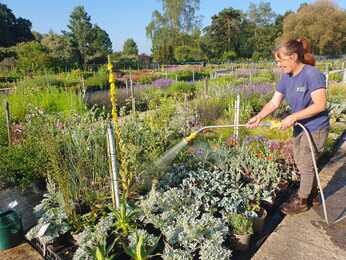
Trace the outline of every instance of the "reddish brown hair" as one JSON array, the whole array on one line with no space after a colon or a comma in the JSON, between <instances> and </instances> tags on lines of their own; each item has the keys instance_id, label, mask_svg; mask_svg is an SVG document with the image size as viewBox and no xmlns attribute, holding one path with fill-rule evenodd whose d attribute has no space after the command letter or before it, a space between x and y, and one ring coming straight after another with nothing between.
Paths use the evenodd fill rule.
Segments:
<instances>
[{"instance_id":1,"label":"reddish brown hair","mask_svg":"<svg viewBox=\"0 0 346 260\"><path fill-rule=\"evenodd\" d=\"M277 55L280 59L279 50L279 49L284 48L284 54L289 55L296 53L300 62L310 65L315 66L315 59L312 53L311 52L311 48L309 42L304 38L300 38L293 40L293 39L286 41L282 43L277 47L275 51L275 55Z\"/></svg>"}]
</instances>

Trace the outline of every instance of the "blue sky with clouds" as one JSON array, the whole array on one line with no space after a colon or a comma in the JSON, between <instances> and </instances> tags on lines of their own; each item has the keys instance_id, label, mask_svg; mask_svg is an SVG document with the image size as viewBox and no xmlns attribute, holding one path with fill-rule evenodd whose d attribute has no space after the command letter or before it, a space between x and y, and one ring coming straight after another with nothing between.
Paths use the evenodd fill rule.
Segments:
<instances>
[{"instance_id":1,"label":"blue sky with clouds","mask_svg":"<svg viewBox=\"0 0 346 260\"><path fill-rule=\"evenodd\" d=\"M67 26L70 14L74 6L83 5L88 13L91 17L92 23L97 24L102 28L107 31L113 44L113 50L121 50L124 42L127 38L132 38L137 42L140 52L150 53L151 43L146 37L145 32L146 25L150 22L152 13L155 9L161 10L161 0L61 0L56 1L40 0L0 0L0 3L6 4L13 12L17 16L29 19L32 23L33 29L41 33L46 33L51 30L58 33L62 30L67 30ZM225 8L230 7L246 11L251 1L257 4L261 1L233 0L201 0L200 9L198 14L203 17L202 23L203 27L209 24L212 16ZM289 10L295 10L304 2L310 3L315 1L288 0L290 1L274 0L270 1L272 8L276 13L281 14ZM346 0L335 1L342 8L346 9Z\"/></svg>"}]
</instances>

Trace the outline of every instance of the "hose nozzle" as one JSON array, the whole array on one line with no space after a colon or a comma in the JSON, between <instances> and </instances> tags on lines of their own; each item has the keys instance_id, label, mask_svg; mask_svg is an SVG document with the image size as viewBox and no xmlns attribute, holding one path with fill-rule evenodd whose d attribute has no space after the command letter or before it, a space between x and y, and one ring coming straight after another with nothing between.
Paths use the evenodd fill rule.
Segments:
<instances>
[{"instance_id":1,"label":"hose nozzle","mask_svg":"<svg viewBox=\"0 0 346 260\"><path fill-rule=\"evenodd\" d=\"M269 121L261 123L260 126L269 127L270 129L274 129L279 128L281 124L280 121L275 121L271 120L273 121Z\"/></svg>"},{"instance_id":2,"label":"hose nozzle","mask_svg":"<svg viewBox=\"0 0 346 260\"><path fill-rule=\"evenodd\" d=\"M188 137L184 138L185 142L188 143L190 142L198 136L196 135L200 132L196 131L194 132L192 132Z\"/></svg>"}]
</instances>

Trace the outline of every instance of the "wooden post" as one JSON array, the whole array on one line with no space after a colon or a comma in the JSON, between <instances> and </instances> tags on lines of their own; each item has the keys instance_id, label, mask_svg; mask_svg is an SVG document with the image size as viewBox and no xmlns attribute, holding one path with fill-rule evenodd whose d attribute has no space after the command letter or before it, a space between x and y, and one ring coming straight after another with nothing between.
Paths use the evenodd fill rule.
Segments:
<instances>
[{"instance_id":1,"label":"wooden post","mask_svg":"<svg viewBox=\"0 0 346 260\"><path fill-rule=\"evenodd\" d=\"M188 100L188 96L187 93L184 93L184 104L186 104Z\"/></svg>"},{"instance_id":2,"label":"wooden post","mask_svg":"<svg viewBox=\"0 0 346 260\"><path fill-rule=\"evenodd\" d=\"M240 96L238 92L235 102L234 117L234 124L237 125L239 125L240 115ZM239 127L237 126L234 129L234 133L236 141L236 143L239 143Z\"/></svg>"},{"instance_id":3,"label":"wooden post","mask_svg":"<svg viewBox=\"0 0 346 260\"><path fill-rule=\"evenodd\" d=\"M205 97L208 97L208 78L206 77L204 81L204 91Z\"/></svg>"},{"instance_id":4,"label":"wooden post","mask_svg":"<svg viewBox=\"0 0 346 260\"><path fill-rule=\"evenodd\" d=\"M250 65L250 71L249 69L250 72L249 79L250 83L250 87L252 84L252 69Z\"/></svg>"},{"instance_id":5,"label":"wooden post","mask_svg":"<svg viewBox=\"0 0 346 260\"><path fill-rule=\"evenodd\" d=\"M6 123L8 135L8 145L10 146L12 144L11 135L11 126L10 113L9 104L7 100L5 100L4 103L5 115L6 119Z\"/></svg>"},{"instance_id":6,"label":"wooden post","mask_svg":"<svg viewBox=\"0 0 346 260\"><path fill-rule=\"evenodd\" d=\"M136 111L135 104L135 99L133 86L133 82L130 74L130 88L131 94L132 108L132 112L135 112Z\"/></svg>"},{"instance_id":7,"label":"wooden post","mask_svg":"<svg viewBox=\"0 0 346 260\"><path fill-rule=\"evenodd\" d=\"M82 72L81 75L81 79L80 77L81 81L81 85L82 89L81 88L82 94L83 99L84 99L86 92L85 83L84 78Z\"/></svg>"},{"instance_id":8,"label":"wooden post","mask_svg":"<svg viewBox=\"0 0 346 260\"><path fill-rule=\"evenodd\" d=\"M195 83L195 71L193 69L193 76L192 74L193 78L191 79L193 79L193 83Z\"/></svg>"},{"instance_id":9,"label":"wooden post","mask_svg":"<svg viewBox=\"0 0 346 260\"><path fill-rule=\"evenodd\" d=\"M326 73L325 71L326 79L326 87L328 90L329 80L329 73L328 64L326 64Z\"/></svg>"},{"instance_id":10,"label":"wooden post","mask_svg":"<svg viewBox=\"0 0 346 260\"><path fill-rule=\"evenodd\" d=\"M125 82L126 90L127 99L129 95L128 81L126 78Z\"/></svg>"}]
</instances>

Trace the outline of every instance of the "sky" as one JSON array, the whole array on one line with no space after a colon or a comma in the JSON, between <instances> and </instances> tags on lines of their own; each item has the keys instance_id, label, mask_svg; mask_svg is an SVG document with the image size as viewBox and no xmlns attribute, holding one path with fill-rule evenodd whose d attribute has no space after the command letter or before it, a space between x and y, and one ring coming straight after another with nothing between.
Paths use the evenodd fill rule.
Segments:
<instances>
[{"instance_id":1,"label":"sky","mask_svg":"<svg viewBox=\"0 0 346 260\"><path fill-rule=\"evenodd\" d=\"M150 53L151 45L151 41L146 38L145 31L146 25L151 21L152 13L155 9L161 11L161 0L60 0L56 1L48 0L0 0L0 2L7 5L17 17L22 17L28 19L32 22L32 30L42 33L46 33L52 31L59 34L62 30L68 30L69 16L75 6L83 5L91 18L91 22L98 25L108 33L113 45L113 51L120 51L125 40L132 37L138 45L140 53ZM247 10L250 2L258 4L261 0L200 0L200 8L198 15L202 15L202 26L204 27L210 24L212 16L216 14L224 8L232 7L236 9ZM303 2L311 3L315 1L307 0L271 0L271 6L275 13L282 14L289 10L295 11ZM346 9L346 0L337 0L336 3L342 8Z\"/></svg>"}]
</instances>

